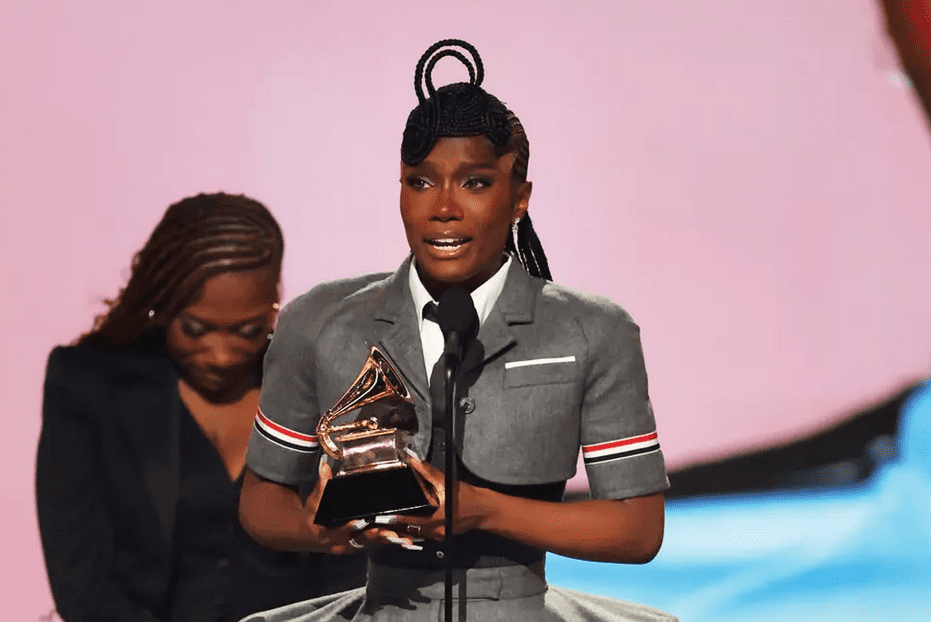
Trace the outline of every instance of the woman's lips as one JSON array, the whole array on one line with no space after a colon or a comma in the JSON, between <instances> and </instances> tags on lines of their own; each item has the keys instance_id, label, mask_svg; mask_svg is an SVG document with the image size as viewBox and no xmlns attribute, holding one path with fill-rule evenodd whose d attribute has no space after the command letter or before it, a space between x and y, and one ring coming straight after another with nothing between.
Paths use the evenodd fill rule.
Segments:
<instances>
[{"instance_id":1,"label":"woman's lips","mask_svg":"<svg viewBox=\"0 0 931 622\"><path fill-rule=\"evenodd\" d=\"M211 390L215 390L228 384L228 378L224 375L208 372L195 372L190 379L194 385L198 386L203 389Z\"/></svg>"},{"instance_id":2,"label":"woman's lips","mask_svg":"<svg viewBox=\"0 0 931 622\"><path fill-rule=\"evenodd\" d=\"M470 241L469 238L459 237L444 237L440 238L436 238L426 239L425 242L428 246L443 254L452 254L458 251L466 244Z\"/></svg>"},{"instance_id":3,"label":"woman's lips","mask_svg":"<svg viewBox=\"0 0 931 622\"><path fill-rule=\"evenodd\" d=\"M208 371L203 373L203 377L208 380L214 382L221 382L232 375L228 372L223 373L212 371Z\"/></svg>"},{"instance_id":4,"label":"woman's lips","mask_svg":"<svg viewBox=\"0 0 931 622\"><path fill-rule=\"evenodd\" d=\"M202 386L213 388L221 387L234 382L242 372L241 368L237 367L223 370L215 370L207 368L193 368L192 375Z\"/></svg>"}]
</instances>

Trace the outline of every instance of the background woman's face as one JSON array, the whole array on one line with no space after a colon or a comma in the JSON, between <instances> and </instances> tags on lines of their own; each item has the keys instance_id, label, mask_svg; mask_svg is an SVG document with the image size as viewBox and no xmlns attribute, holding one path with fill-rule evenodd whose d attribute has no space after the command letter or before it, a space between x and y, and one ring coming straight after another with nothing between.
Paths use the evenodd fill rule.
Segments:
<instances>
[{"instance_id":1,"label":"background woman's face","mask_svg":"<svg viewBox=\"0 0 931 622\"><path fill-rule=\"evenodd\" d=\"M529 182L515 183L512 178L513 153L498 157L490 141L483 136L440 138L424 160L413 167L402 163L401 178L400 210L410 248L417 262L420 277L431 294L436 297L449 286L458 285L472 291L493 275L501 265L503 253L512 222L527 212L531 186Z\"/></svg>"},{"instance_id":2,"label":"background woman's face","mask_svg":"<svg viewBox=\"0 0 931 622\"><path fill-rule=\"evenodd\" d=\"M184 380L207 398L221 399L227 394L254 384L256 368L268 342L268 335L273 327L278 299L278 274L272 267L247 271L222 273L206 280L197 301L182 310L167 326L167 344L172 357L179 366Z\"/></svg>"}]
</instances>

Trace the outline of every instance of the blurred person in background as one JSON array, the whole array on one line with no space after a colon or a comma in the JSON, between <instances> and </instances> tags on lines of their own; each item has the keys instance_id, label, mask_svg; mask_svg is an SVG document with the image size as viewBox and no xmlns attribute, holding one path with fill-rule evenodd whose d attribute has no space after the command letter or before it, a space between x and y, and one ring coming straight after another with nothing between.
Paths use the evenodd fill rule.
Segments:
<instances>
[{"instance_id":1,"label":"blurred person in background","mask_svg":"<svg viewBox=\"0 0 931 622\"><path fill-rule=\"evenodd\" d=\"M261 547L242 531L237 516L247 443L258 402L262 360L277 316L284 240L277 221L263 204L242 195L199 194L171 205L133 261L129 282L89 330L70 346L54 348L49 358L44 389L42 429L38 447L36 485L39 525L50 585L59 615L67 622L226 622L263 609L363 584L364 565L354 558L331 558L323 554L280 552Z\"/></svg>"}]
</instances>

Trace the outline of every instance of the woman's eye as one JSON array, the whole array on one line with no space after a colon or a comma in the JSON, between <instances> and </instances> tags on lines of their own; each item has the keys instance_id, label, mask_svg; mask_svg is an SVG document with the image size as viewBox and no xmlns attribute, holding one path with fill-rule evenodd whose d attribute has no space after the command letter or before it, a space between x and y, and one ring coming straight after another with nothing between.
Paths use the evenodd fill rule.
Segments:
<instances>
[{"instance_id":1,"label":"woman's eye","mask_svg":"<svg viewBox=\"0 0 931 622\"><path fill-rule=\"evenodd\" d=\"M466 179L463 185L464 188L470 190L476 190L488 187L491 185L491 180L486 178L478 177L471 177Z\"/></svg>"},{"instance_id":2,"label":"woman's eye","mask_svg":"<svg viewBox=\"0 0 931 622\"><path fill-rule=\"evenodd\" d=\"M206 334L207 330L205 326L201 323L188 320L181 320L181 330L186 335L193 338L198 338Z\"/></svg>"},{"instance_id":3,"label":"woman's eye","mask_svg":"<svg viewBox=\"0 0 931 622\"><path fill-rule=\"evenodd\" d=\"M236 330L236 334L239 336L249 340L253 340L258 338L264 334L268 329L262 325L247 325L241 327Z\"/></svg>"},{"instance_id":4,"label":"woman's eye","mask_svg":"<svg viewBox=\"0 0 931 622\"><path fill-rule=\"evenodd\" d=\"M423 189L427 188L431 185L427 179L420 177L409 177L406 181L408 186L414 189Z\"/></svg>"}]
</instances>

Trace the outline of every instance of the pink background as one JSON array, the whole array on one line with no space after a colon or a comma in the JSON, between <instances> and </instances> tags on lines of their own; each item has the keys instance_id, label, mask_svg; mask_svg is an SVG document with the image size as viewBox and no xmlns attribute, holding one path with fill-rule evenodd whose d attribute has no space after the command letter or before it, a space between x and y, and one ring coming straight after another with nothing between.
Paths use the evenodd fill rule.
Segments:
<instances>
[{"instance_id":1,"label":"pink background","mask_svg":"<svg viewBox=\"0 0 931 622\"><path fill-rule=\"evenodd\" d=\"M792 438L823 426L927 373L929 367L931 142L920 108L903 80L872 0L772 3L740 0L629 2L487 1L464 3L313 2L32 0L5 7L0 25L0 196L3 211L2 410L6 417L0 486L2 619L33 620L52 607L38 544L32 486L44 364L49 348L77 337L126 279L130 260L169 203L200 191L244 192L267 203L286 232L286 298L324 279L397 267L407 250L397 212L399 143L406 114L415 103L412 68L422 51L437 38L465 37L481 50L488 71L485 85L519 113L532 140L533 214L557 281L614 298L640 322L663 446L671 467ZM439 83L465 77L452 61L442 62Z\"/></svg>"}]
</instances>

